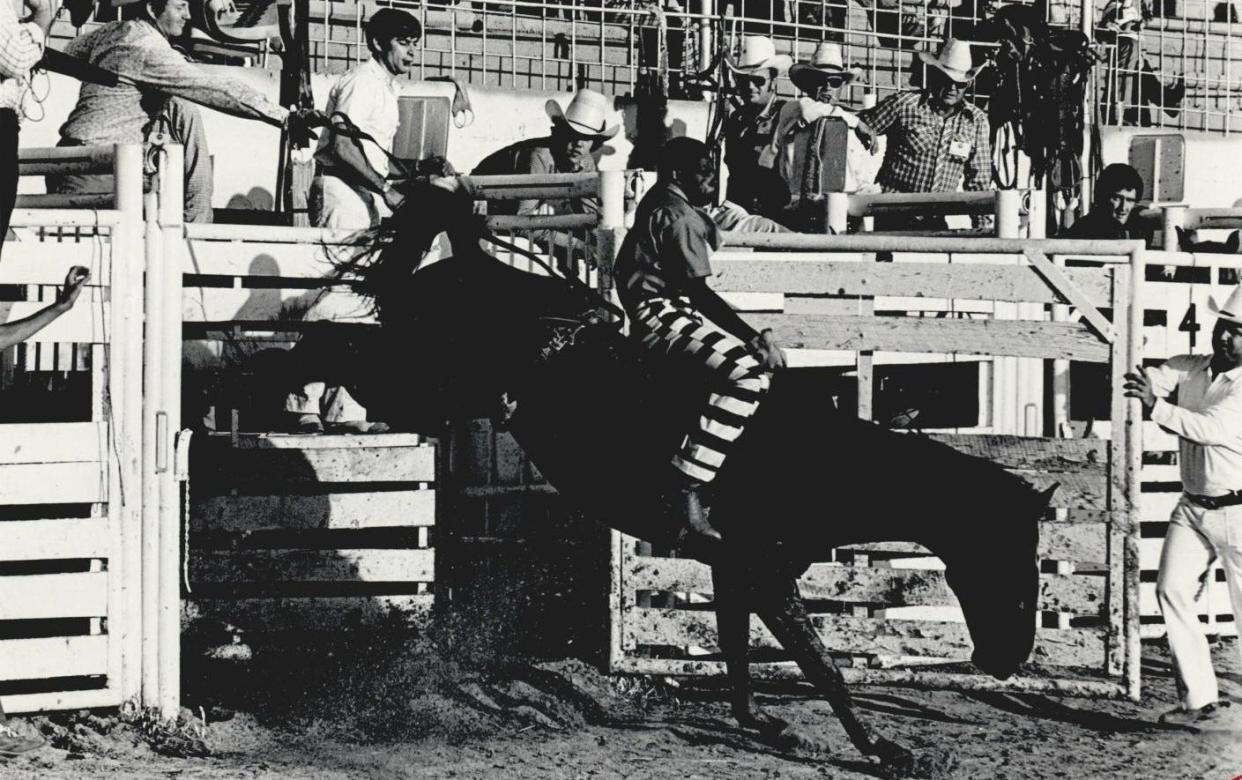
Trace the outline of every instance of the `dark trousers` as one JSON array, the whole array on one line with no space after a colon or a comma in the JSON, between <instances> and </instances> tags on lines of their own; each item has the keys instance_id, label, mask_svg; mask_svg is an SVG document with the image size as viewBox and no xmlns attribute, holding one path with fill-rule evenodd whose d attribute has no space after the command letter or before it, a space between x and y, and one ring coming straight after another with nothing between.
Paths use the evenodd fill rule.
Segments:
<instances>
[{"instance_id":1,"label":"dark trousers","mask_svg":"<svg viewBox=\"0 0 1242 780\"><path fill-rule=\"evenodd\" d=\"M19 175L18 170L18 149L19 123L16 111L8 109L0 109L0 252L2 252L2 243L7 236L12 212L15 206Z\"/></svg>"}]
</instances>

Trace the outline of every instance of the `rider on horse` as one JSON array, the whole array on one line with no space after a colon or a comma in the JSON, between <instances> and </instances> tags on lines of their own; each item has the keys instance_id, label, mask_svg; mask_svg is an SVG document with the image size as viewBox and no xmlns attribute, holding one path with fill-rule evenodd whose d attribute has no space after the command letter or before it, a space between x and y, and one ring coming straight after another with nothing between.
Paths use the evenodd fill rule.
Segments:
<instances>
[{"instance_id":1,"label":"rider on horse","mask_svg":"<svg viewBox=\"0 0 1242 780\"><path fill-rule=\"evenodd\" d=\"M682 136L668 141L661 158L658 183L639 205L633 229L626 235L615 264L621 300L631 321L632 333L646 346L709 374L713 384L697 428L688 434L673 459L676 480L673 493L678 497L686 530L718 540L720 536L705 517L697 489L714 479L728 452L769 388L769 372L785 365L785 355L769 329L759 332L745 323L725 301L706 284L712 272L708 256L721 245L720 232L701 208L711 202L716 190L716 170L706 144Z\"/></svg>"}]
</instances>

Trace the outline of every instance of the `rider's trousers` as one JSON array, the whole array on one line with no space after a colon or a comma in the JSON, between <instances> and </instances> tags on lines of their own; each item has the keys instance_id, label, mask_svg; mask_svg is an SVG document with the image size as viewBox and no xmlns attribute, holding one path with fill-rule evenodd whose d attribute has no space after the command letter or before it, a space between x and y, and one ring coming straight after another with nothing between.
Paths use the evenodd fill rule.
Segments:
<instances>
[{"instance_id":1,"label":"rider's trousers","mask_svg":"<svg viewBox=\"0 0 1242 780\"><path fill-rule=\"evenodd\" d=\"M674 467L691 479L700 482L709 482L714 479L732 445L739 437L770 385L769 375L749 348L739 339L703 316L684 301L667 298L652 298L638 304L633 314L635 332L647 348L661 351L675 360L687 361L710 375L711 389L698 426L686 436L673 460Z\"/></svg>"}]
</instances>

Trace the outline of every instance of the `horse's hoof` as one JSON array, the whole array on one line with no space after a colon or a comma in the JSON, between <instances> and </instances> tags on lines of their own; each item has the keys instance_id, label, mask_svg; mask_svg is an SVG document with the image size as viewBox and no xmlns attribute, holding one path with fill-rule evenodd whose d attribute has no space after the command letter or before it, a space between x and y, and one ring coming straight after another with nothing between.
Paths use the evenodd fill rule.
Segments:
<instances>
[{"instance_id":1,"label":"horse's hoof","mask_svg":"<svg viewBox=\"0 0 1242 780\"><path fill-rule=\"evenodd\" d=\"M831 753L831 748L827 742L817 739L786 722L777 719L773 719L760 728L760 735L764 742L779 749L824 754Z\"/></svg>"}]
</instances>

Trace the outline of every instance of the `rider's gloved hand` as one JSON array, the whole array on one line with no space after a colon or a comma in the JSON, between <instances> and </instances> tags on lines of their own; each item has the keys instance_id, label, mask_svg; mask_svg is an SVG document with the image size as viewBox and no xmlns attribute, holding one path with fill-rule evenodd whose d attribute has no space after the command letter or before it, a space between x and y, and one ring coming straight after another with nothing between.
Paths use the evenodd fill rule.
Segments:
<instances>
[{"instance_id":1,"label":"rider's gloved hand","mask_svg":"<svg viewBox=\"0 0 1242 780\"><path fill-rule=\"evenodd\" d=\"M308 148L317 138L314 128L325 127L329 126L329 118L324 113L314 109L298 108L290 111L286 120L286 128L289 132L291 144L294 148Z\"/></svg>"}]
</instances>

